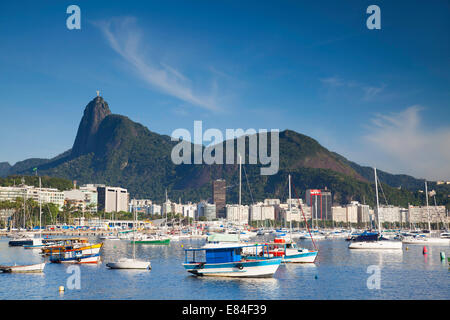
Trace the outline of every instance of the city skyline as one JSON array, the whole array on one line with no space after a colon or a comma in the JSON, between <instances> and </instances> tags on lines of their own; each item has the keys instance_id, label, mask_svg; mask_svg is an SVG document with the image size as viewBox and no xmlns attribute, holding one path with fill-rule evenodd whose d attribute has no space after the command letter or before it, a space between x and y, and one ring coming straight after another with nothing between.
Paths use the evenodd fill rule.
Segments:
<instances>
[{"instance_id":1,"label":"city skyline","mask_svg":"<svg viewBox=\"0 0 450 320\"><path fill-rule=\"evenodd\" d=\"M344 3L334 1L318 4L284 2L276 5L253 2L239 3L179 2L117 3L78 1L77 5L81 8L81 30L67 30L66 25L68 3L52 1L41 3L25 1L25 11L22 4L2 3L0 9L7 14L0 22L0 36L4 50L0 54L0 95L0 108L4 122L0 134L8 138L0 141L0 161L16 162L30 158L50 158L72 147L84 106L100 91L114 113L125 115L158 133L170 135L177 127L192 130L194 120L202 120L206 128L243 128L290 129L312 137L328 149L362 165L373 166L394 174L402 173L431 180L450 180L450 131L448 39L449 35L448 4L443 1L426 4L416 2L405 4L380 1L376 4L381 8L381 30L367 30L366 23L368 2Z\"/></svg>"}]
</instances>

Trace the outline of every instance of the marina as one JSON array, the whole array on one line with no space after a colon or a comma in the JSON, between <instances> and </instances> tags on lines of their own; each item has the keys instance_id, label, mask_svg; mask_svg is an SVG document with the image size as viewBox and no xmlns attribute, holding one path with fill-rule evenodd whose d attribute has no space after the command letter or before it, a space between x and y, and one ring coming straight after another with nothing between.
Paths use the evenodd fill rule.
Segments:
<instances>
[{"instance_id":1,"label":"marina","mask_svg":"<svg viewBox=\"0 0 450 320\"><path fill-rule=\"evenodd\" d=\"M66 289L63 294L57 290L61 286L67 286L69 264L61 263L47 263L43 272L26 274L0 273L2 285L0 289L0 299L131 299L265 299L431 299L450 299L450 291L448 284L448 259L442 259L441 252L449 253L449 247L436 245L428 247L427 254L423 253L422 246L403 246L402 250L350 250L344 238L330 238L317 242L319 253L313 263L281 263L271 277L257 278L200 277L187 272L183 265L185 261L186 249L201 248L207 244L205 239L192 239L182 240L164 245L143 245L135 244L135 256L137 260L151 261L151 269L139 270L111 270L106 264L123 261L132 255L134 244L130 241L101 241L98 236L88 238L89 244L102 243L99 262L91 264L80 264L81 289ZM50 259L38 250L26 250L21 247L8 246L8 238L3 237L0 241L0 260L2 265L13 264L22 265L39 264ZM376 266L380 268L380 290L372 290L367 287L367 280L370 275L367 271L369 266ZM251 238L253 242L274 244L275 232ZM298 247L311 247L311 241L299 240L295 241Z\"/></svg>"}]
</instances>

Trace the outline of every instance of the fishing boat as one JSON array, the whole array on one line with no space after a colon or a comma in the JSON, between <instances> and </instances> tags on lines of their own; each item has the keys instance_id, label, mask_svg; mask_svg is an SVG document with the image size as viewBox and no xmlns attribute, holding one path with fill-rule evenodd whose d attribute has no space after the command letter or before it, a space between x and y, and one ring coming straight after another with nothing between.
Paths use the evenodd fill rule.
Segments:
<instances>
[{"instance_id":1,"label":"fishing boat","mask_svg":"<svg viewBox=\"0 0 450 320\"><path fill-rule=\"evenodd\" d=\"M50 255L50 262L55 263L98 263L100 260L100 250L104 244L102 243L87 246L73 249L66 249L60 248L52 249Z\"/></svg>"},{"instance_id":2,"label":"fishing boat","mask_svg":"<svg viewBox=\"0 0 450 320\"><path fill-rule=\"evenodd\" d=\"M310 250L306 248L299 248L295 242L291 240L287 240L282 238L275 238L273 243L267 244L269 247L269 256L277 257L281 257L283 263L314 263L316 259L318 254L318 250Z\"/></svg>"},{"instance_id":3,"label":"fishing boat","mask_svg":"<svg viewBox=\"0 0 450 320\"><path fill-rule=\"evenodd\" d=\"M0 266L0 271L7 273L36 273L43 272L46 264L45 262L43 263L28 265L24 265L4 266Z\"/></svg>"},{"instance_id":4,"label":"fishing boat","mask_svg":"<svg viewBox=\"0 0 450 320\"><path fill-rule=\"evenodd\" d=\"M309 228L307 221L300 203L300 209L302 213L310 238L314 246L315 250L310 250L306 248L299 248L296 243L293 239L292 218L290 222L290 229L287 237L277 238L273 239L275 244L272 248L271 252L268 253L276 257L281 257L283 258L282 262L287 263L314 263L318 254L318 251L314 241L315 239ZM291 192L291 176L289 173L288 179L289 193L289 197L288 201L289 205L289 212L290 214L292 209ZM296 238L300 238L297 235Z\"/></svg>"},{"instance_id":5,"label":"fishing boat","mask_svg":"<svg viewBox=\"0 0 450 320\"><path fill-rule=\"evenodd\" d=\"M382 235L381 225L379 211L378 185L378 180L376 170L374 167L375 186L376 192L376 205L377 203L376 217L378 221L378 232L370 232L366 231L361 234L352 240L348 247L350 249L385 249L389 250L394 249L402 249L402 242L395 240L390 240L386 238Z\"/></svg>"},{"instance_id":6,"label":"fishing boat","mask_svg":"<svg viewBox=\"0 0 450 320\"><path fill-rule=\"evenodd\" d=\"M47 243L46 244L41 250L42 254L49 255L50 255L52 251L54 252L58 250L69 250L78 248L82 247L86 247L90 245L87 238L62 238L58 239L51 239L51 242ZM44 242L45 243L45 239Z\"/></svg>"},{"instance_id":7,"label":"fishing boat","mask_svg":"<svg viewBox=\"0 0 450 320\"><path fill-rule=\"evenodd\" d=\"M181 265L190 273L196 276L229 277L271 277L277 270L282 260L281 258L269 257L266 249L264 254L264 249L262 255L257 254L259 246L265 247L262 245L223 244L221 245L216 245L210 247L194 248L185 249L185 262ZM255 249L255 254L252 256L242 256L242 249L245 247L251 247Z\"/></svg>"}]
</instances>

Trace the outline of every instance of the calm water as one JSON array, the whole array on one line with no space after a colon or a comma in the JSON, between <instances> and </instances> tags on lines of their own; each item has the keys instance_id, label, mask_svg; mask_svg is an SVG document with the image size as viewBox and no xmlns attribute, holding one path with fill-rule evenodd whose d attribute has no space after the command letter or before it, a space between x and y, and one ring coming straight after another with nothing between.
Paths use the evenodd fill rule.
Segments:
<instances>
[{"instance_id":1,"label":"calm water","mask_svg":"<svg viewBox=\"0 0 450 320\"><path fill-rule=\"evenodd\" d=\"M190 299L229 299L233 300L256 299L272 299L277 300L302 299L450 299L450 272L447 262L440 261L440 251L445 251L446 257L450 255L450 247L429 246L427 255L422 254L422 246L408 245L409 249L396 252L360 251L347 249L348 242L341 239L318 241L319 255L315 265L281 265L273 278L249 279L197 278L187 273L182 266L184 252L182 246L201 246L201 241L174 242L167 246L143 245L136 245L137 256L142 259L150 259L152 266L151 271L133 270L111 270L106 267L106 263L122 257L132 255L132 245L124 241L106 241L102 251L102 262L97 265L80 265L81 277L81 290L67 290L66 281L71 275L66 272L70 265L60 264L47 264L43 274L10 274L0 273L0 299L87 299L173 299L177 300ZM43 260L38 250L26 250L21 247L8 247L8 239L4 238L0 240L0 264L23 264L38 263ZM381 288L372 290L367 289L367 280L370 275L367 271L369 265L378 265L381 269ZM298 245L311 248L311 241L301 240ZM60 294L57 288L62 285L66 287L66 291Z\"/></svg>"}]
</instances>

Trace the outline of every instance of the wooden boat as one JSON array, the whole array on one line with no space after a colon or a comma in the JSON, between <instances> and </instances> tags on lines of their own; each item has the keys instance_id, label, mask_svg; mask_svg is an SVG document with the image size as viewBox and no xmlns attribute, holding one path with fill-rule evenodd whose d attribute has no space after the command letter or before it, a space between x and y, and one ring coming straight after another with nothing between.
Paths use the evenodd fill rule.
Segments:
<instances>
[{"instance_id":1,"label":"wooden boat","mask_svg":"<svg viewBox=\"0 0 450 320\"><path fill-rule=\"evenodd\" d=\"M68 249L58 248L51 251L50 256L50 262L55 263L98 263L100 260L100 250L104 244L102 243L96 244L77 248L73 249Z\"/></svg>"},{"instance_id":2,"label":"wooden boat","mask_svg":"<svg viewBox=\"0 0 450 320\"><path fill-rule=\"evenodd\" d=\"M183 263L184 268L190 273L196 276L234 277L271 277L277 271L282 259L277 257L269 257L266 253L261 256L257 254L259 245L255 245L247 246L239 244L215 244L215 246L192 249L194 248L185 249L185 263ZM251 247L255 248L255 254L251 256L242 257L242 247ZM193 254L191 258L187 257L189 253Z\"/></svg>"},{"instance_id":3,"label":"wooden boat","mask_svg":"<svg viewBox=\"0 0 450 320\"><path fill-rule=\"evenodd\" d=\"M62 256L54 255L50 257L50 262L55 263L68 263L81 264L94 263L98 263L100 260L100 255L99 253L95 254L83 255L79 252L78 251L74 251L69 253Z\"/></svg>"},{"instance_id":4,"label":"wooden boat","mask_svg":"<svg viewBox=\"0 0 450 320\"><path fill-rule=\"evenodd\" d=\"M53 251L56 251L60 249L64 250L68 250L77 248L90 245L87 238L63 238L61 239L51 239L52 242L53 243L42 248L42 253L48 255Z\"/></svg>"},{"instance_id":5,"label":"wooden boat","mask_svg":"<svg viewBox=\"0 0 450 320\"><path fill-rule=\"evenodd\" d=\"M0 266L0 270L4 272L11 273L36 273L43 272L43 271L45 267L46 263L41 263L37 264L27 265L16 266L18 265L12 266Z\"/></svg>"}]
</instances>

